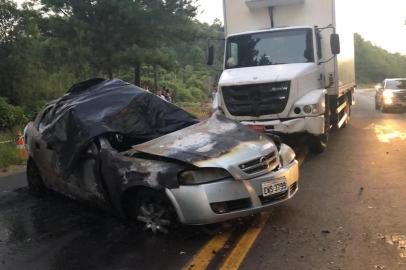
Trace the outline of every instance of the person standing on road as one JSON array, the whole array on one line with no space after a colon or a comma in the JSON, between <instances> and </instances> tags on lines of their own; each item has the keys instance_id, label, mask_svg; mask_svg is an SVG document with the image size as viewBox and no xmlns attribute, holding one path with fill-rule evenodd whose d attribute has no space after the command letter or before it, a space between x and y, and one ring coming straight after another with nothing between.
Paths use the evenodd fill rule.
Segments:
<instances>
[{"instance_id":1,"label":"person standing on road","mask_svg":"<svg viewBox=\"0 0 406 270\"><path fill-rule=\"evenodd\" d=\"M167 102L172 103L172 98L170 90L168 88L164 88L164 94L166 101L169 101Z\"/></svg>"},{"instance_id":2,"label":"person standing on road","mask_svg":"<svg viewBox=\"0 0 406 270\"><path fill-rule=\"evenodd\" d=\"M156 94L157 96L166 101L166 99L164 95L163 96L163 91L162 90L158 90Z\"/></svg>"}]
</instances>

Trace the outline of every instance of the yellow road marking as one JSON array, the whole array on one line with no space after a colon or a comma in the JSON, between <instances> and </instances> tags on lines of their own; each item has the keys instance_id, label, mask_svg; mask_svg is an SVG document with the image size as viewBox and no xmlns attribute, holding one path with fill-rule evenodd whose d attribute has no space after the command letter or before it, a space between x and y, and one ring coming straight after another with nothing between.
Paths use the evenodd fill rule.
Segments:
<instances>
[{"instance_id":1,"label":"yellow road marking","mask_svg":"<svg viewBox=\"0 0 406 270\"><path fill-rule=\"evenodd\" d=\"M206 245L202 247L199 251L186 266L181 269L183 270L202 270L206 269L209 264L219 250L223 248L225 244L231 236L231 232L225 232L227 233L220 234L212 238Z\"/></svg>"},{"instance_id":2,"label":"yellow road marking","mask_svg":"<svg viewBox=\"0 0 406 270\"><path fill-rule=\"evenodd\" d=\"M247 231L240 239L236 244L232 251L227 257L220 269L221 270L237 270L245 258L258 236L266 224L270 217L270 213L268 212L260 215L259 219L258 224L253 224Z\"/></svg>"}]
</instances>

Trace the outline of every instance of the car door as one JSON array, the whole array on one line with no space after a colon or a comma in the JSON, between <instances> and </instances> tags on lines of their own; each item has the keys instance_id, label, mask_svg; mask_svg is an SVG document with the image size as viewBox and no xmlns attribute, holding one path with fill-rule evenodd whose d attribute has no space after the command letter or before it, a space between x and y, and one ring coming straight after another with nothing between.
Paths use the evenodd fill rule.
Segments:
<instances>
[{"instance_id":1,"label":"car door","mask_svg":"<svg viewBox=\"0 0 406 270\"><path fill-rule=\"evenodd\" d=\"M105 193L101 183L97 161L98 157L98 149L95 143L91 143L86 151L84 151L79 162L71 174L66 175L58 165L55 151L42 139L42 133L51 120L47 119L53 106L50 106L43 111L34 124L35 127L32 132L30 145L31 145L34 158L44 180L46 185L50 188L72 198L95 202L98 204L103 204L107 202Z\"/></svg>"},{"instance_id":2,"label":"car door","mask_svg":"<svg viewBox=\"0 0 406 270\"><path fill-rule=\"evenodd\" d=\"M96 142L92 141L88 146L86 150L84 150L72 173L67 177L66 182L69 187L69 191L73 196L82 200L88 201L94 204L106 206L108 205L108 195L106 189L104 188L100 172L99 149Z\"/></svg>"},{"instance_id":3,"label":"car door","mask_svg":"<svg viewBox=\"0 0 406 270\"><path fill-rule=\"evenodd\" d=\"M57 165L55 152L47 146L46 142L43 140L41 135L47 123L47 118L53 106L49 106L42 111L34 122L33 127L31 131L31 136L29 144L35 162L40 171L42 177L44 181L45 185L51 189L62 192L66 189L65 185L62 178L62 174Z\"/></svg>"}]
</instances>

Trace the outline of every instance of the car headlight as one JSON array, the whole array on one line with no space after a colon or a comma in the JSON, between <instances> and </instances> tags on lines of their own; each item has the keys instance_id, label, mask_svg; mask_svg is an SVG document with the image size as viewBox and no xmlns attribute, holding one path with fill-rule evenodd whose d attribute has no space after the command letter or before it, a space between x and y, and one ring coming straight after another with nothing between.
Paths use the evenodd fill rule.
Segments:
<instances>
[{"instance_id":1,"label":"car headlight","mask_svg":"<svg viewBox=\"0 0 406 270\"><path fill-rule=\"evenodd\" d=\"M281 146L279 152L281 162L283 167L287 166L293 162L295 160L296 156L295 152L287 145L285 144L281 144Z\"/></svg>"},{"instance_id":2,"label":"car headlight","mask_svg":"<svg viewBox=\"0 0 406 270\"><path fill-rule=\"evenodd\" d=\"M323 100L323 102L316 104L306 105L302 107L302 109L303 113L309 115L314 114L312 115L323 114L325 111L325 103Z\"/></svg>"},{"instance_id":3,"label":"car headlight","mask_svg":"<svg viewBox=\"0 0 406 270\"><path fill-rule=\"evenodd\" d=\"M385 90L383 93L383 97L387 99L391 99L395 96L394 95L392 91Z\"/></svg>"},{"instance_id":4,"label":"car headlight","mask_svg":"<svg viewBox=\"0 0 406 270\"><path fill-rule=\"evenodd\" d=\"M223 169L217 168L205 168L201 169L191 170L184 171L179 174L179 180L180 184L185 185L195 185L212 182L222 180L231 177L230 173Z\"/></svg>"}]
</instances>

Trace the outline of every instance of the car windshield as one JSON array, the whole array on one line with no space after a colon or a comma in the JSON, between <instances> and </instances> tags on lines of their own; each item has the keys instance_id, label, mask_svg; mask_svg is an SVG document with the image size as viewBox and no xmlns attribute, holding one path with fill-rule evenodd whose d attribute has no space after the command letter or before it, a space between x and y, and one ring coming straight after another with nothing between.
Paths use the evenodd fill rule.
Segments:
<instances>
[{"instance_id":1,"label":"car windshield","mask_svg":"<svg viewBox=\"0 0 406 270\"><path fill-rule=\"evenodd\" d=\"M386 87L384 88L389 89L406 89L406 80L388 80L386 83Z\"/></svg>"},{"instance_id":2,"label":"car windshield","mask_svg":"<svg viewBox=\"0 0 406 270\"><path fill-rule=\"evenodd\" d=\"M313 40L312 29L290 29L288 30L284 30L260 33L234 36L228 38L226 49L226 61L225 66L227 69L236 68L257 66L274 65L296 63L305 63L314 62Z\"/></svg>"}]
</instances>

